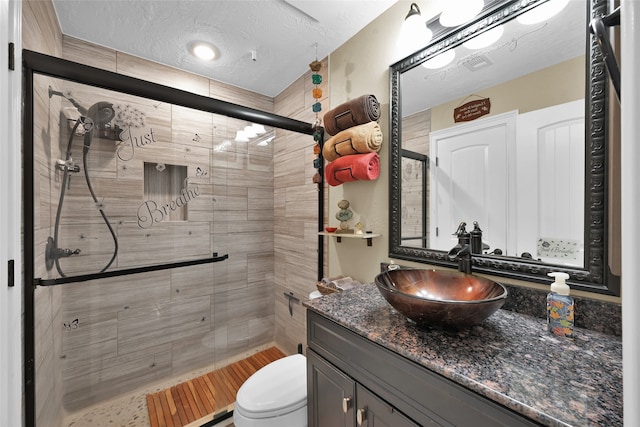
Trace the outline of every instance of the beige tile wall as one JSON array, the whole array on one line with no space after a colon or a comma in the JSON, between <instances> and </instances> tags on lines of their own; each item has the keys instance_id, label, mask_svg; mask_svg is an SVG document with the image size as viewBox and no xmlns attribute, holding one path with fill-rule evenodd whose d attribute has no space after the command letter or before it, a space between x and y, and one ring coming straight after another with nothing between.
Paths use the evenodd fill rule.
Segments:
<instances>
[{"instance_id":1,"label":"beige tile wall","mask_svg":"<svg viewBox=\"0 0 640 427\"><path fill-rule=\"evenodd\" d=\"M60 312L61 288L39 288L35 294L35 345L38 350L35 359L36 377L41 378L37 383L37 395L41 397L36 400L36 422L38 426L58 426L62 420L62 403L61 330L60 326L62 322ZM37 1L27 0L22 3L22 40L23 48L59 57L62 51L62 37L51 1ZM36 197L46 209L51 196L52 188L36 176L34 184ZM59 140L59 133L57 127L51 127L44 123L37 123L33 134L41 135L43 139ZM36 230L36 241L46 240L47 235L37 230L49 227L51 219L49 215L35 216ZM34 95L36 105L42 107L49 104L48 95L41 92ZM36 252L36 263L43 263L43 252ZM59 108L60 102L54 99L52 103L53 108ZM36 159L38 166L44 166L45 159Z\"/></svg>"},{"instance_id":2,"label":"beige tile wall","mask_svg":"<svg viewBox=\"0 0 640 427\"><path fill-rule=\"evenodd\" d=\"M295 352L299 342L306 348L306 312L301 303L292 304L292 314L290 314L288 298L283 294L292 292L301 301L308 299L309 292L316 291L318 246L318 194L317 187L311 180L316 171L313 166L313 147L315 143L312 136L286 132L277 138L274 152L275 256L275 315L276 327L275 334L278 345L288 352ZM312 104L317 101L312 97L313 86L310 69L275 98L275 113L313 124L317 116L312 110ZM323 66L319 73L324 78L320 87L323 91L324 97L320 99L323 110L319 114L320 119L329 108L328 89L328 59L322 61ZM325 273L327 259L325 250ZM326 201L326 188L324 196Z\"/></svg>"},{"instance_id":3,"label":"beige tile wall","mask_svg":"<svg viewBox=\"0 0 640 427\"><path fill-rule=\"evenodd\" d=\"M403 159L401 182L402 190L401 211L403 237L415 237L422 236L422 212L426 208L422 206L423 194L423 184L422 165L416 160ZM425 110L402 119L403 148L420 154L429 155L430 146L431 110ZM405 240L402 245L423 247L422 240ZM427 183L427 190L424 196L427 202L426 211L429 211L429 183ZM430 234L427 229L427 237Z\"/></svg>"}]
</instances>

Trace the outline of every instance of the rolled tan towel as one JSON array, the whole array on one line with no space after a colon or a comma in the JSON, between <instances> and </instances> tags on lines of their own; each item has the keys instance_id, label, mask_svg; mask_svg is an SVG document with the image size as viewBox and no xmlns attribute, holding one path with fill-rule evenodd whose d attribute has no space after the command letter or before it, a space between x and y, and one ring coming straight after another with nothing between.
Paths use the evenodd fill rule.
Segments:
<instances>
[{"instance_id":1,"label":"rolled tan towel","mask_svg":"<svg viewBox=\"0 0 640 427\"><path fill-rule=\"evenodd\" d=\"M340 132L326 141L323 146L323 157L329 162L333 161L342 156L357 154L365 154L371 152L379 152L383 139L383 135L378 122L370 122L362 125L355 126Z\"/></svg>"},{"instance_id":2,"label":"rolled tan towel","mask_svg":"<svg viewBox=\"0 0 640 427\"><path fill-rule=\"evenodd\" d=\"M332 186L336 186L346 182L361 180L374 180L378 178L379 174L379 156L375 151L367 154L358 154L341 157L332 162L328 163L325 167L325 174L326 182Z\"/></svg>"},{"instance_id":3,"label":"rolled tan towel","mask_svg":"<svg viewBox=\"0 0 640 427\"><path fill-rule=\"evenodd\" d=\"M346 102L327 112L323 117L323 121L326 132L330 135L335 135L339 132L348 128L373 121L377 121L380 116L380 107L377 98L373 95L367 94Z\"/></svg>"}]
</instances>

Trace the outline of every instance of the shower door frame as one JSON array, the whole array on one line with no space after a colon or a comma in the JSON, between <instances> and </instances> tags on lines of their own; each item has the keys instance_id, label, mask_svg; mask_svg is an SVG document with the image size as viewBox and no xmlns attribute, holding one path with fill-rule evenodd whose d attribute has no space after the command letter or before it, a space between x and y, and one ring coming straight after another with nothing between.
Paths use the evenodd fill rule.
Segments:
<instances>
[{"instance_id":1,"label":"shower door frame","mask_svg":"<svg viewBox=\"0 0 640 427\"><path fill-rule=\"evenodd\" d=\"M34 227L35 221L34 184L33 83L34 73L62 79L181 106L237 119L244 120L302 134L313 135L314 125L290 118L147 81L24 49L22 53L24 82L23 141L23 174L24 284L24 355L25 427L32 427L36 426L35 347L35 290L37 286L52 286L156 270L160 270L225 260L228 255L218 256L215 252L211 258L175 263L116 270L49 280L42 280L35 277L35 238ZM319 232L323 226L323 183L319 183ZM318 241L318 273L321 277L323 266L323 240L321 235Z\"/></svg>"}]
</instances>

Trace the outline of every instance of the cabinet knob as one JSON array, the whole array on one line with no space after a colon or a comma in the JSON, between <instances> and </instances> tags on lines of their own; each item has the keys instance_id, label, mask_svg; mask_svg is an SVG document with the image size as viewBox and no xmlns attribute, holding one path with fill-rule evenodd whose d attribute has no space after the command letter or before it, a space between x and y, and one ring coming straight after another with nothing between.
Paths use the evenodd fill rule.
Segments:
<instances>
[{"instance_id":1,"label":"cabinet knob","mask_svg":"<svg viewBox=\"0 0 640 427\"><path fill-rule=\"evenodd\" d=\"M350 397L344 397L342 401L342 409L345 414L348 412L352 405L352 398Z\"/></svg>"},{"instance_id":2,"label":"cabinet knob","mask_svg":"<svg viewBox=\"0 0 640 427\"><path fill-rule=\"evenodd\" d=\"M366 421L367 418L366 417L367 407L360 409L357 410L356 415L357 424L358 426L362 426L364 421Z\"/></svg>"}]
</instances>

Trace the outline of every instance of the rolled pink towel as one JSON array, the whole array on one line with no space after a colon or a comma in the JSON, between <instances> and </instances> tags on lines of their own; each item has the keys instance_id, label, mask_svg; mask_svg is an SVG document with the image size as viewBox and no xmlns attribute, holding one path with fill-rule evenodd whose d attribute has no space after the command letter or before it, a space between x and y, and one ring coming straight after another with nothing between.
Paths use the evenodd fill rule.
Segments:
<instances>
[{"instance_id":1,"label":"rolled pink towel","mask_svg":"<svg viewBox=\"0 0 640 427\"><path fill-rule=\"evenodd\" d=\"M378 178L380 166L379 163L379 155L375 152L371 152L373 153L352 155L341 157L332 162L328 163L325 167L325 177L330 186L337 186L343 183L359 180L374 180Z\"/></svg>"},{"instance_id":2,"label":"rolled pink towel","mask_svg":"<svg viewBox=\"0 0 640 427\"><path fill-rule=\"evenodd\" d=\"M378 122L370 122L365 124L355 126L340 132L326 141L323 146L323 157L330 162L335 160L340 157L349 155L360 154L365 154L371 152L379 152L383 139L383 135Z\"/></svg>"},{"instance_id":3,"label":"rolled pink towel","mask_svg":"<svg viewBox=\"0 0 640 427\"><path fill-rule=\"evenodd\" d=\"M377 98L373 95L367 94L346 102L327 112L323 117L323 121L326 132L330 135L335 135L339 132L348 128L373 121L377 121L380 116L380 107Z\"/></svg>"}]
</instances>

